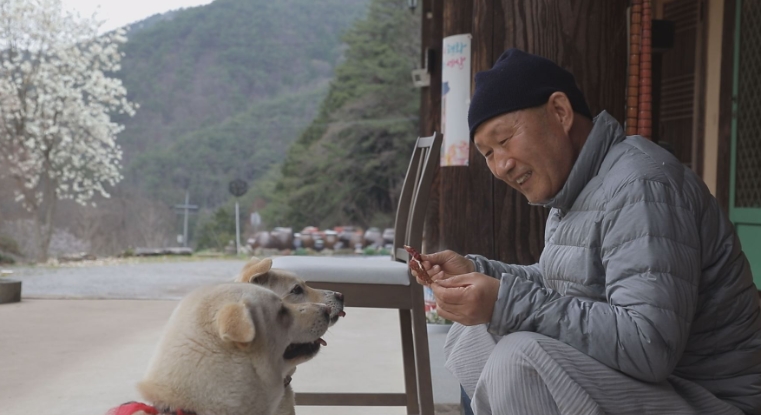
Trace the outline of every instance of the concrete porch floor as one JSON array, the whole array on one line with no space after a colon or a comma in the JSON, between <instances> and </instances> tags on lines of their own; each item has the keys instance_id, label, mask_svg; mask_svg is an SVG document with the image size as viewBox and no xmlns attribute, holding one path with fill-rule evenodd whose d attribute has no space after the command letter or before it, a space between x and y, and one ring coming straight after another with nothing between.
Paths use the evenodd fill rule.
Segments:
<instances>
[{"instance_id":1,"label":"concrete porch floor","mask_svg":"<svg viewBox=\"0 0 761 415\"><path fill-rule=\"evenodd\" d=\"M135 388L147 365L164 325L177 300L79 299L26 298L20 303L0 305L0 400L3 404L2 414L9 415L48 414L105 414L108 409L130 400L141 400ZM348 308L346 317L330 330L324 337L328 344L315 359L299 367L292 383L296 391L312 392L329 391L352 392L403 392L403 379L397 311ZM459 388L456 381L443 367L442 347L446 333L433 331L429 335L437 415L459 415ZM297 415L346 415L350 414L383 415L406 414L404 407L296 407Z\"/></svg>"}]
</instances>

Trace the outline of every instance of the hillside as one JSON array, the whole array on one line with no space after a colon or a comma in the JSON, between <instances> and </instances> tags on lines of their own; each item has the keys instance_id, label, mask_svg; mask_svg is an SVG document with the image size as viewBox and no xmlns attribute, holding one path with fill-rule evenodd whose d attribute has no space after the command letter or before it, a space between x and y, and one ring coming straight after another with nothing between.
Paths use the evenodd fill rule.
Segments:
<instances>
[{"instance_id":1,"label":"hillside","mask_svg":"<svg viewBox=\"0 0 761 415\"><path fill-rule=\"evenodd\" d=\"M226 198L226 183L237 176L250 181L284 158L286 149L313 118L345 49L341 37L354 21L365 14L368 0L216 0L211 4L155 16L133 25L123 49L125 55L120 73L132 101L141 105L134 118L119 118L126 128L118 137L124 152L124 186L135 188L144 194L169 204L176 203L186 186L193 191L195 202L207 207L216 206Z\"/></svg>"},{"instance_id":2,"label":"hillside","mask_svg":"<svg viewBox=\"0 0 761 415\"><path fill-rule=\"evenodd\" d=\"M240 177L253 182L262 177L270 167L282 161L289 146L315 116L317 105L325 95L326 88L322 86L310 91L278 95L277 97L253 104L244 111L217 123L181 135L171 143L136 156L129 167L128 182L141 188L145 195L158 200L169 198L168 203L181 200L185 186L189 189L196 202L208 207L220 206L230 197L227 187L231 179Z\"/></svg>"},{"instance_id":3,"label":"hillside","mask_svg":"<svg viewBox=\"0 0 761 415\"><path fill-rule=\"evenodd\" d=\"M336 70L336 74L325 99L320 106L319 114L289 150L279 175L271 186L264 218L271 226L292 226L297 229L309 225L328 227L350 224L366 227L371 226L387 227L392 225L401 186L418 129L419 90L412 85L410 71L418 65L420 50L420 13L411 13L404 2L393 0L372 0L366 17L357 21L343 38L347 45L346 58Z\"/></svg>"}]
</instances>

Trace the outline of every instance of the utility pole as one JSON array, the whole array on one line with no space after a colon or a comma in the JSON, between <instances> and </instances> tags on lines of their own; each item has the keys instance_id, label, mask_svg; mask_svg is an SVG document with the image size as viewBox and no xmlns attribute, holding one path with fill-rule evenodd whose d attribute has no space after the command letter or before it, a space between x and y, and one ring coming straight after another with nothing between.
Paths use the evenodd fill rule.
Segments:
<instances>
[{"instance_id":1,"label":"utility pole","mask_svg":"<svg viewBox=\"0 0 761 415\"><path fill-rule=\"evenodd\" d=\"M185 195L185 203L180 205L175 205L174 208L176 209L180 209L184 210L183 240L183 247L187 247L188 235L188 219L189 211L191 210L195 211L198 210L198 205L189 205L189 192L190 191L186 190Z\"/></svg>"},{"instance_id":2,"label":"utility pole","mask_svg":"<svg viewBox=\"0 0 761 415\"><path fill-rule=\"evenodd\" d=\"M240 254L241 251L240 246L240 224L239 205L238 198L246 193L248 189L248 185L246 181L239 179L235 179L229 183L229 190L232 195L236 197L235 208L236 237L236 254Z\"/></svg>"}]
</instances>

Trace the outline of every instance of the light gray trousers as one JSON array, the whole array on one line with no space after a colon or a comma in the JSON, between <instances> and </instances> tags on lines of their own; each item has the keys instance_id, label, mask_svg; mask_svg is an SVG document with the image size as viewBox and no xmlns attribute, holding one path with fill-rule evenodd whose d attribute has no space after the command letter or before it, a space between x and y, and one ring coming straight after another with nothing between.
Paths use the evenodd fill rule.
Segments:
<instances>
[{"instance_id":1,"label":"light gray trousers","mask_svg":"<svg viewBox=\"0 0 761 415\"><path fill-rule=\"evenodd\" d=\"M488 333L485 325L465 327L456 323L450 330L444 348L447 369L454 374L470 397L475 415L556 415L614 414L631 415L656 414L682 414L743 415L739 409L719 399L702 387L692 382L673 376L663 383L655 384L640 381L608 367L562 342L536 333L518 332L499 338Z\"/></svg>"}]
</instances>

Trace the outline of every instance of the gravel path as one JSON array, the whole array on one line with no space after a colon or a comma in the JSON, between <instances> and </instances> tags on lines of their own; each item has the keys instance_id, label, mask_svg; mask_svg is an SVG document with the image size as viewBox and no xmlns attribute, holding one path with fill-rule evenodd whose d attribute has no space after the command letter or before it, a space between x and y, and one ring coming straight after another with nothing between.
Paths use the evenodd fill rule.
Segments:
<instances>
[{"instance_id":1,"label":"gravel path","mask_svg":"<svg viewBox=\"0 0 761 415\"><path fill-rule=\"evenodd\" d=\"M156 259L144 261L131 260L123 261L99 261L87 263L77 263L55 266L12 267L13 274L9 277L22 281L22 298L67 299L125 299L178 300L193 289L202 285L231 281L246 261L227 259Z\"/></svg>"}]
</instances>

